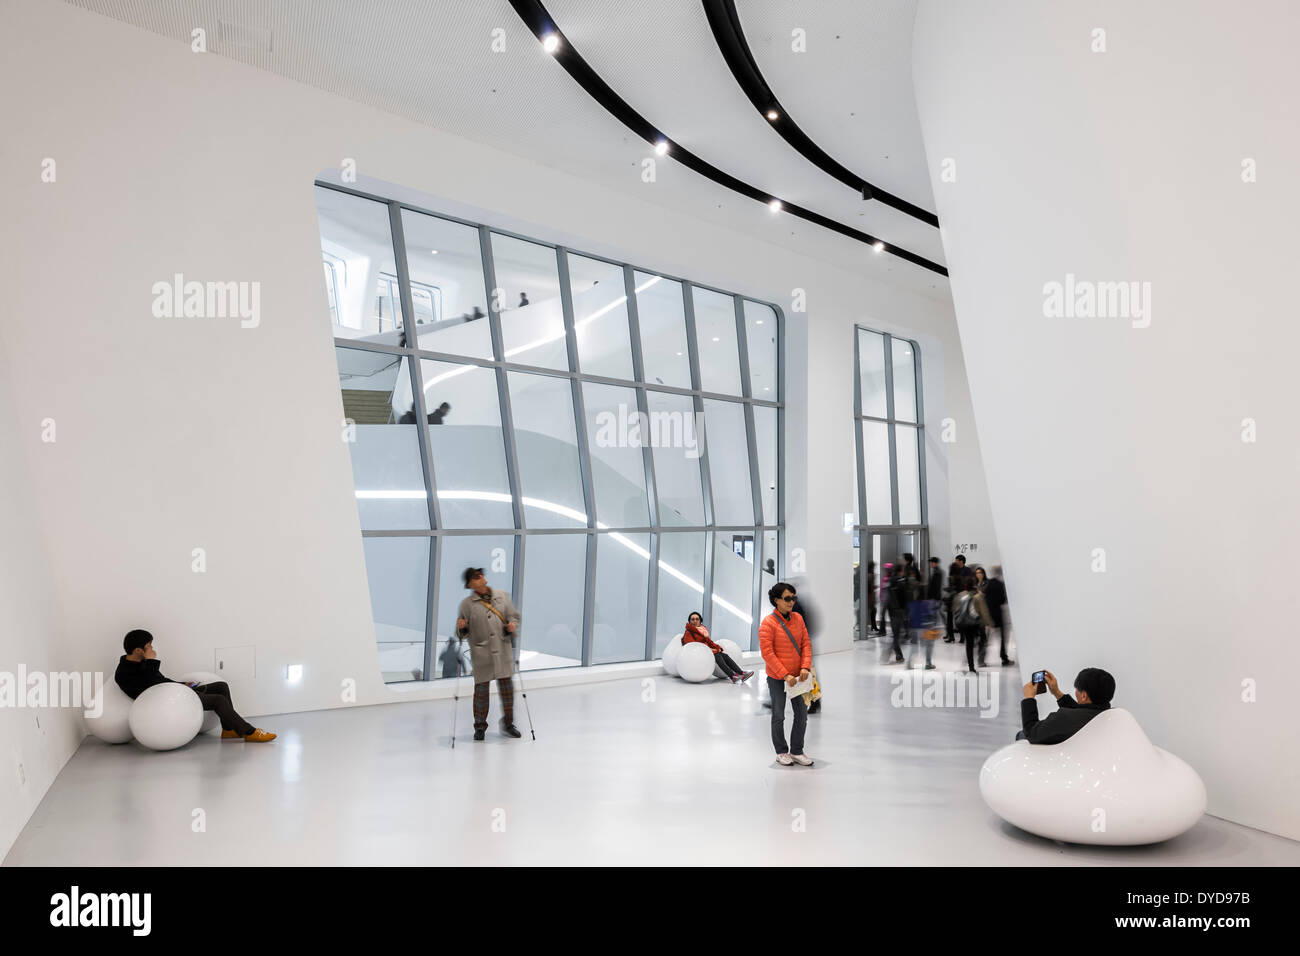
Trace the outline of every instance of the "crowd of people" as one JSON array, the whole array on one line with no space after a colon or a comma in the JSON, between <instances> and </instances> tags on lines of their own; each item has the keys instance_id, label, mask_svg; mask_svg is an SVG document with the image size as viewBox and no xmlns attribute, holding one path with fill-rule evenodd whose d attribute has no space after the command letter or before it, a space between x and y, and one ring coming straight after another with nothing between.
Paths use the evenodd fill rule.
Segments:
<instances>
[{"instance_id":1,"label":"crowd of people","mask_svg":"<svg viewBox=\"0 0 1300 956\"><path fill-rule=\"evenodd\" d=\"M933 669L933 643L937 640L964 645L968 668L971 673L986 665L990 629L997 629L1001 666L1013 665L1007 647L1007 591L1000 566L993 566L991 577L981 565L968 565L964 555L957 555L944 575L939 557L931 557L925 572L916 564L914 554L904 553L899 561L885 563L878 577L875 561L868 562L867 593L870 637L892 638L885 652L893 664L906 661L910 668L919 649L924 648L925 669ZM854 591L859 591L859 575L854 569ZM910 642L911 650L906 659L901 645Z\"/></svg>"}]
</instances>

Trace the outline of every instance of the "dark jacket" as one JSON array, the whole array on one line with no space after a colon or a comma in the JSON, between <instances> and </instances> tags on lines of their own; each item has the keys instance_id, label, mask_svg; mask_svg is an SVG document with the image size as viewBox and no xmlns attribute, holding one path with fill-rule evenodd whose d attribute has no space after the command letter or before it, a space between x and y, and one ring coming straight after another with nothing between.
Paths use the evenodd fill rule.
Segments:
<instances>
[{"instance_id":1,"label":"dark jacket","mask_svg":"<svg viewBox=\"0 0 1300 956\"><path fill-rule=\"evenodd\" d=\"M1023 732L1031 744L1056 744L1067 740L1100 713L1109 708L1091 704L1085 705L1078 704L1069 694L1063 694L1057 701L1059 709L1044 719L1039 720L1036 698L1023 698L1021 702Z\"/></svg>"},{"instance_id":2,"label":"dark jacket","mask_svg":"<svg viewBox=\"0 0 1300 956\"><path fill-rule=\"evenodd\" d=\"M1001 626L1003 619L1003 607L1007 602L1007 598L1005 584L998 578L989 578L985 590L985 596L989 611L996 626Z\"/></svg>"},{"instance_id":3,"label":"dark jacket","mask_svg":"<svg viewBox=\"0 0 1300 956\"><path fill-rule=\"evenodd\" d=\"M930 569L927 590L927 599L932 600L941 600L943 595L943 572L937 567Z\"/></svg>"},{"instance_id":4,"label":"dark jacket","mask_svg":"<svg viewBox=\"0 0 1300 956\"><path fill-rule=\"evenodd\" d=\"M803 603L797 596L792 608L792 613L799 613L803 619L805 626L810 637L815 633L816 629L814 612L810 605Z\"/></svg>"},{"instance_id":5,"label":"dark jacket","mask_svg":"<svg viewBox=\"0 0 1300 956\"><path fill-rule=\"evenodd\" d=\"M131 661L123 654L115 672L115 681L128 697L135 699L146 689L160 683L173 682L160 673L160 660L156 658L143 660L138 662Z\"/></svg>"}]
</instances>

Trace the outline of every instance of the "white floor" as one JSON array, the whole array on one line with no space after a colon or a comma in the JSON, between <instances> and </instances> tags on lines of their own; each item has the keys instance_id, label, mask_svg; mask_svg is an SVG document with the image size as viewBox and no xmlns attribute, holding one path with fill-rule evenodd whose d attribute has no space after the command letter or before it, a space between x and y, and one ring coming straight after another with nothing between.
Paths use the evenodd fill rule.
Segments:
<instances>
[{"instance_id":1,"label":"white floor","mask_svg":"<svg viewBox=\"0 0 1300 956\"><path fill-rule=\"evenodd\" d=\"M817 661L826 692L822 714L811 717L806 751L818 760L812 769L776 766L757 685L690 685L666 676L534 690L529 699L538 737L530 741L522 699L516 699L521 741L499 736L495 697L488 740L472 742L468 701L462 700L457 747L449 748L452 701L420 702L260 718L257 723L282 735L269 746L202 738L180 750L158 755L132 744L113 748L89 737L63 771L4 861L6 865L521 864L925 864L1300 865L1300 844L1209 817L1181 838L1153 847L1116 849L1063 846L1018 831L993 816L979 797L976 774L987 754L1011 740L1018 727L1018 669L999 668L999 715L983 719L975 708L913 709L892 707L890 677L901 668L880 663L875 639ZM960 646L938 644L940 669L965 668Z\"/></svg>"}]
</instances>

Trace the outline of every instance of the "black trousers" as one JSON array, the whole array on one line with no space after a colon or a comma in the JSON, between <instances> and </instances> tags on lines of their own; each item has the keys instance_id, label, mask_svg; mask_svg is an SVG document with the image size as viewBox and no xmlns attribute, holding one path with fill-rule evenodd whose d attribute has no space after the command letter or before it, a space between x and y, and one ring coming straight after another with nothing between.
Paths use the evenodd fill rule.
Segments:
<instances>
[{"instance_id":1,"label":"black trousers","mask_svg":"<svg viewBox=\"0 0 1300 956\"><path fill-rule=\"evenodd\" d=\"M772 743L777 754L790 753L796 755L803 754L804 740L807 721L807 708L802 695L797 695L790 700L794 717L789 746L787 744L784 729L784 721L786 697L786 684L784 680L767 677L772 705L771 728Z\"/></svg>"},{"instance_id":2,"label":"black trousers","mask_svg":"<svg viewBox=\"0 0 1300 956\"><path fill-rule=\"evenodd\" d=\"M899 639L907 633L908 612L905 608L893 608L888 611L891 623L892 641L891 649L897 661L903 657Z\"/></svg>"},{"instance_id":3,"label":"black trousers","mask_svg":"<svg viewBox=\"0 0 1300 956\"><path fill-rule=\"evenodd\" d=\"M740 676L744 672L724 651L719 651L715 653L715 662L724 672L729 677L733 675Z\"/></svg>"},{"instance_id":4,"label":"black trousers","mask_svg":"<svg viewBox=\"0 0 1300 956\"><path fill-rule=\"evenodd\" d=\"M227 682L214 682L207 684L201 684L194 688L195 692L199 697L205 711L213 711L218 715L223 730L232 730L243 736L251 734L257 729L237 713L233 706Z\"/></svg>"},{"instance_id":5,"label":"black trousers","mask_svg":"<svg viewBox=\"0 0 1300 956\"><path fill-rule=\"evenodd\" d=\"M979 643L979 655L980 663L983 664L987 639L982 627L978 625L960 627L959 630L964 640L969 670L976 670L976 643Z\"/></svg>"},{"instance_id":6,"label":"black trousers","mask_svg":"<svg viewBox=\"0 0 1300 956\"><path fill-rule=\"evenodd\" d=\"M1002 662L1006 662L1010 659L1007 653L1007 638L1004 620L995 620L994 626L997 628L1000 639L1000 656Z\"/></svg>"}]
</instances>

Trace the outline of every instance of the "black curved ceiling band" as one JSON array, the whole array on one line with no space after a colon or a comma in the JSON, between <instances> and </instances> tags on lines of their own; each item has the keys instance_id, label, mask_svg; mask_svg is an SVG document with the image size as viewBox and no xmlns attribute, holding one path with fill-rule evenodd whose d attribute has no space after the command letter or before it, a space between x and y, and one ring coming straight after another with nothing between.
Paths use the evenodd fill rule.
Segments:
<instances>
[{"instance_id":1,"label":"black curved ceiling band","mask_svg":"<svg viewBox=\"0 0 1300 956\"><path fill-rule=\"evenodd\" d=\"M734 0L703 0L703 5L718 47L742 90L771 127L805 158L867 199L874 199L937 228L939 223L935 214L874 186L839 163L823 150L798 126L780 103L762 75L743 34ZM778 113L775 120L767 120L769 110Z\"/></svg>"},{"instance_id":2,"label":"black curved ceiling band","mask_svg":"<svg viewBox=\"0 0 1300 956\"><path fill-rule=\"evenodd\" d=\"M540 0L510 0L511 5L524 23L540 39L551 33L561 40L561 46L553 56L578 84L612 115L639 136L652 145L662 140L668 143L674 161L731 190L759 202L768 203L775 199L782 203L781 211L868 245L881 243L885 252L946 277L949 272L944 266L894 245L883 239L850 227L813 211L791 204L725 173L673 141L638 113L609 87L568 42Z\"/></svg>"}]
</instances>

